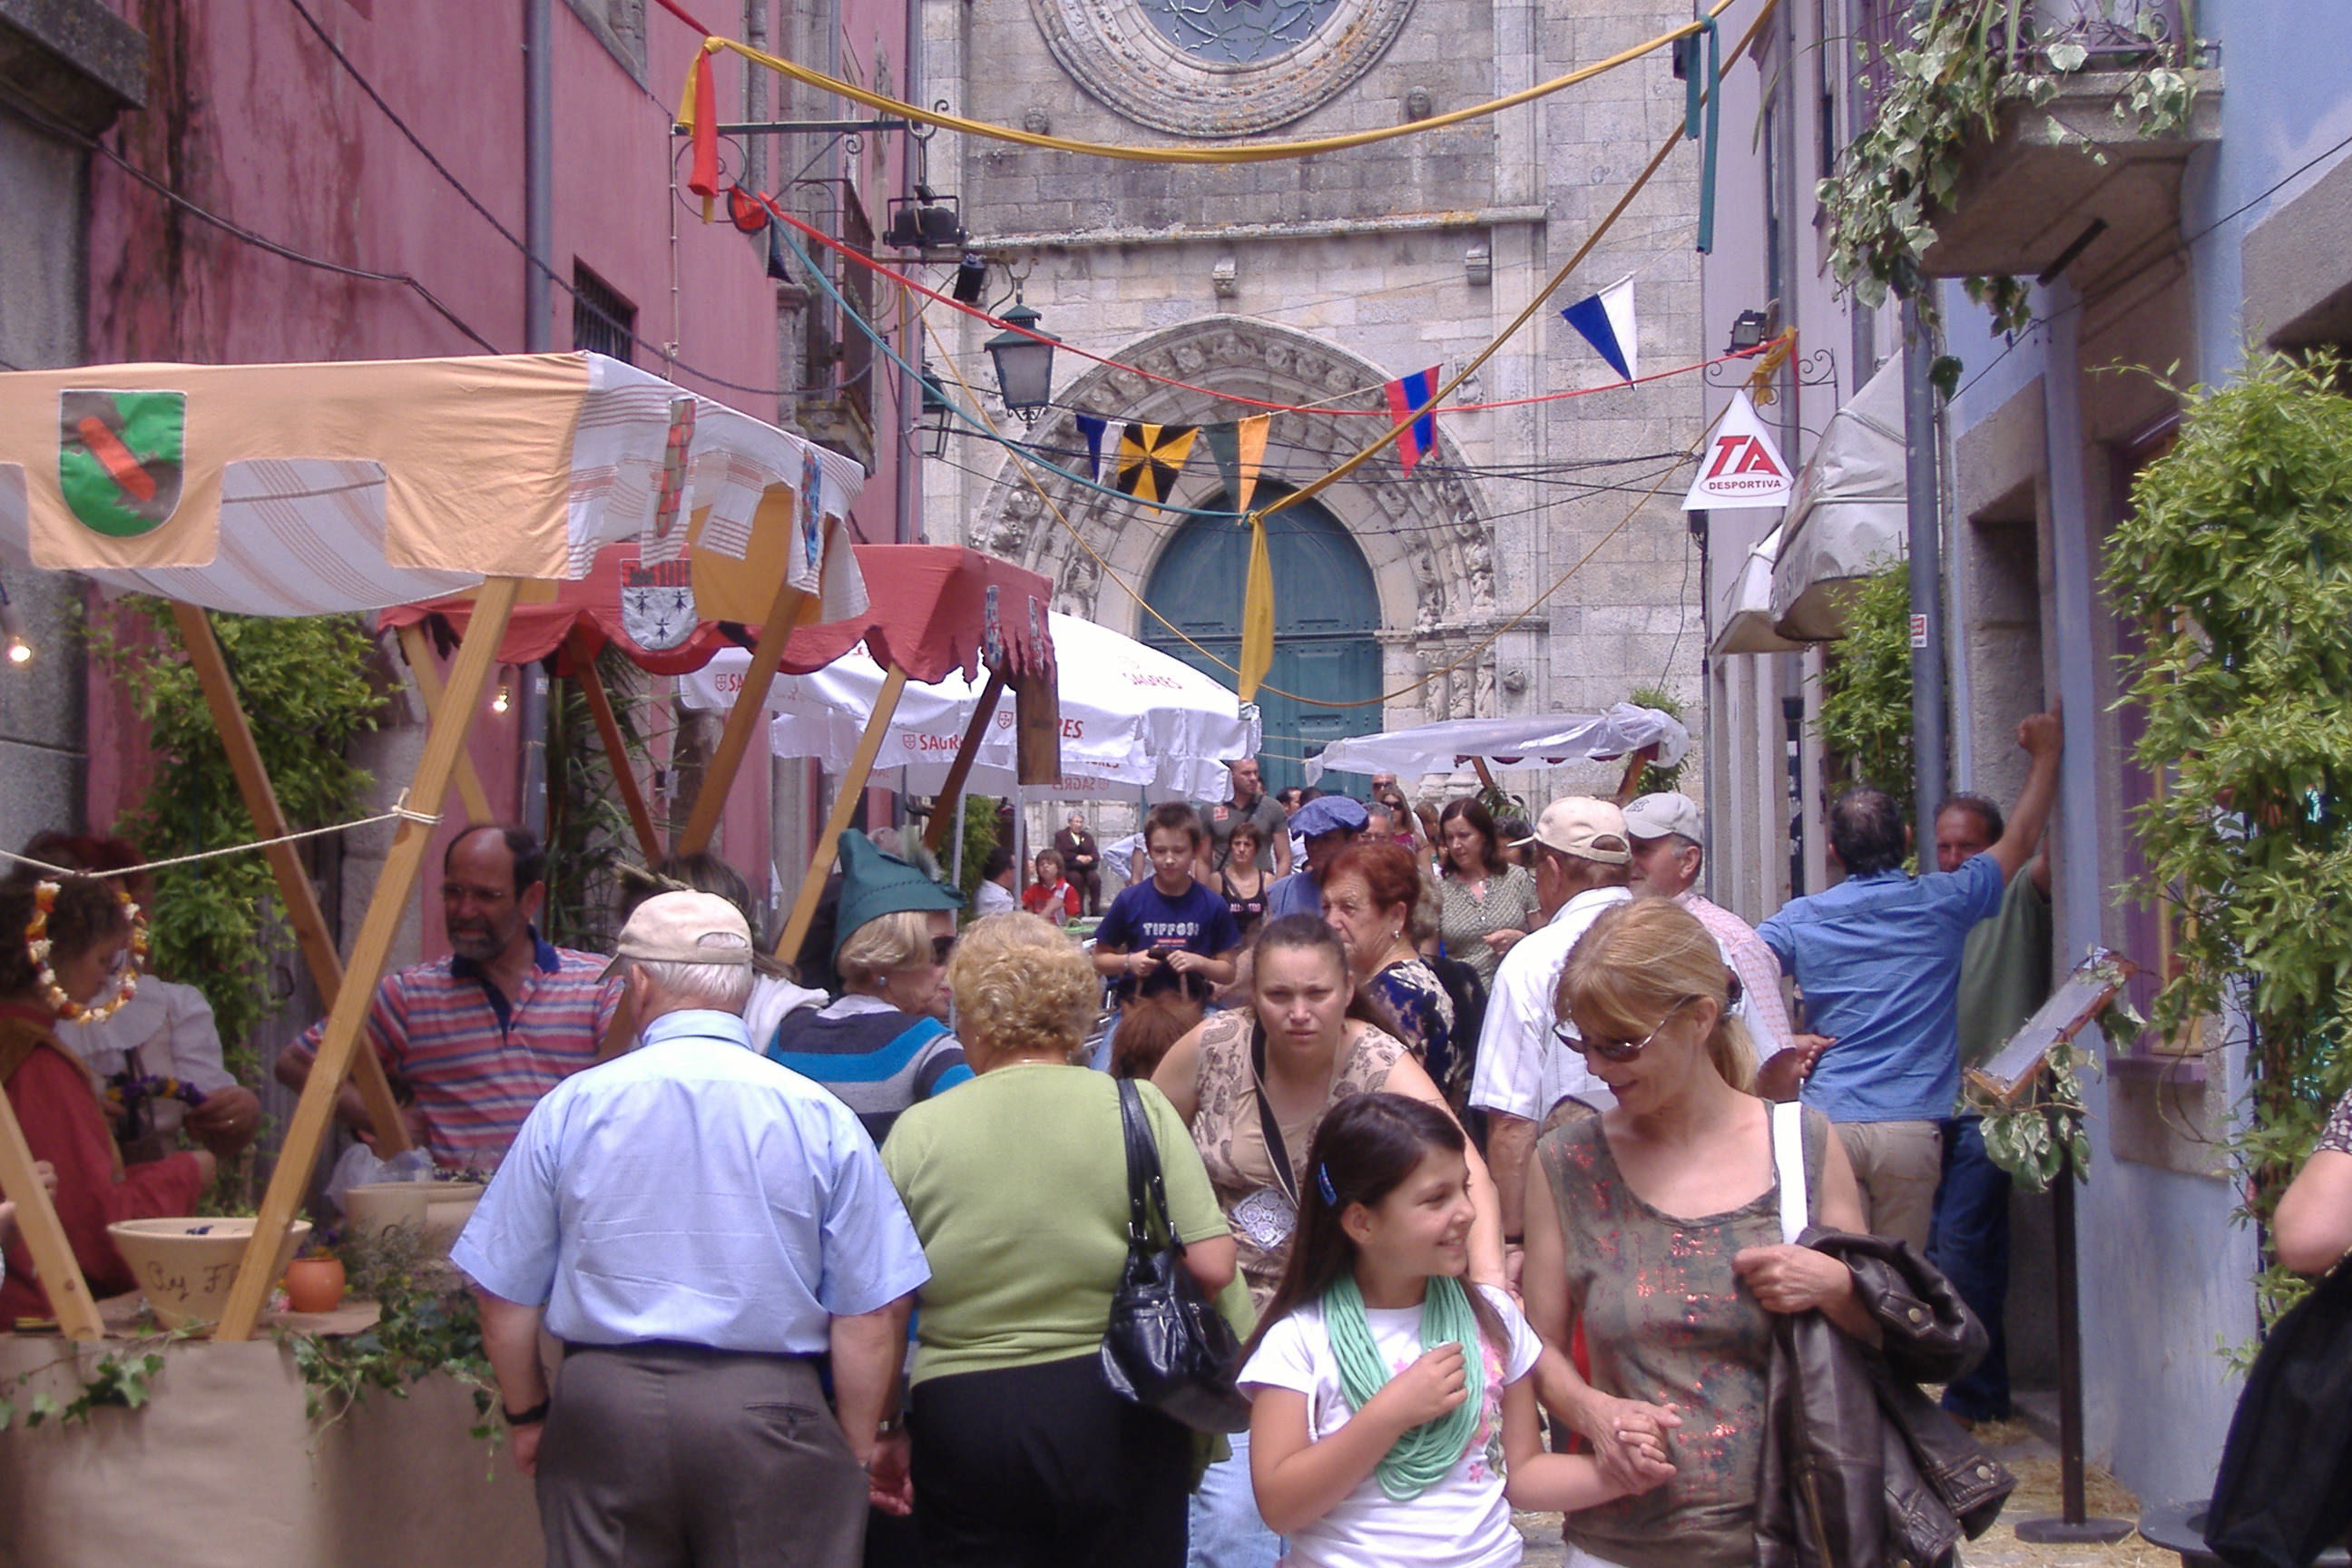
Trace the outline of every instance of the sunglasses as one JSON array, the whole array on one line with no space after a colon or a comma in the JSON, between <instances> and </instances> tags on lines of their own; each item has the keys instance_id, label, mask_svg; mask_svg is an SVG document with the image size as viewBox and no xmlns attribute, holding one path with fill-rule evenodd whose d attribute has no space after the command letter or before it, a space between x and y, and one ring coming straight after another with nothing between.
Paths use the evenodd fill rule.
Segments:
<instances>
[{"instance_id":1,"label":"sunglasses","mask_svg":"<svg viewBox=\"0 0 2352 1568\"><path fill-rule=\"evenodd\" d=\"M932 963L942 967L949 963L958 938L952 935L932 937Z\"/></svg>"},{"instance_id":2,"label":"sunglasses","mask_svg":"<svg viewBox=\"0 0 2352 1568\"><path fill-rule=\"evenodd\" d=\"M1638 1041L1601 1038L1587 1040L1577 1033L1572 1023L1563 1019L1553 1026L1554 1037L1564 1047L1580 1054L1597 1057L1613 1063L1630 1062L1639 1057L1682 1007L1694 998L1685 997L1673 1004L1651 1032Z\"/></svg>"}]
</instances>

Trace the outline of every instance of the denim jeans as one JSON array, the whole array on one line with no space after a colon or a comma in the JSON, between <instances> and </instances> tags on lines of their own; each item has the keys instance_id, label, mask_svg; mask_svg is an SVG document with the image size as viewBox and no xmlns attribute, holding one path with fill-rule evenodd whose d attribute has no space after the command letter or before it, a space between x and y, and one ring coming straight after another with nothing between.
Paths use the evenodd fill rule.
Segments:
<instances>
[{"instance_id":1,"label":"denim jeans","mask_svg":"<svg viewBox=\"0 0 2352 1568\"><path fill-rule=\"evenodd\" d=\"M2010 1175L1992 1163L1985 1151L1979 1118L1969 1117L1945 1122L1941 1180L1935 1201L1929 1258L1983 1322L1990 1335L1990 1349L1979 1367L1948 1385L1942 1405L1954 1414L1970 1420L2008 1419L2011 1411L2003 1322L2010 1274Z\"/></svg>"},{"instance_id":2,"label":"denim jeans","mask_svg":"<svg viewBox=\"0 0 2352 1568\"><path fill-rule=\"evenodd\" d=\"M1285 1551L1282 1539L1267 1529L1257 1511L1250 1474L1249 1436L1246 1431L1231 1436L1232 1458L1209 1467L1189 1503L1187 1568L1273 1568Z\"/></svg>"}]
</instances>

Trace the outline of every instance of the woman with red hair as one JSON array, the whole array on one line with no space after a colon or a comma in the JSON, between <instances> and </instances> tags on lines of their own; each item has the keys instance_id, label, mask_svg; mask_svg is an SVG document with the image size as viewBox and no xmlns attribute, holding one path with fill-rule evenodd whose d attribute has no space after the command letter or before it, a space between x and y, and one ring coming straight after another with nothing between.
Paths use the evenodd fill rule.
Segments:
<instances>
[{"instance_id":1,"label":"woman with red hair","mask_svg":"<svg viewBox=\"0 0 2352 1568\"><path fill-rule=\"evenodd\" d=\"M1321 911L1346 944L1350 973L1363 977L1370 993L1396 1016L1399 1036L1412 1051L1458 1116L1462 1112L1471 1079L1474 1040L1455 1040L1453 999L1418 949L1424 904L1433 902L1412 852L1392 842L1366 840L1348 846L1332 864L1323 882Z\"/></svg>"}]
</instances>

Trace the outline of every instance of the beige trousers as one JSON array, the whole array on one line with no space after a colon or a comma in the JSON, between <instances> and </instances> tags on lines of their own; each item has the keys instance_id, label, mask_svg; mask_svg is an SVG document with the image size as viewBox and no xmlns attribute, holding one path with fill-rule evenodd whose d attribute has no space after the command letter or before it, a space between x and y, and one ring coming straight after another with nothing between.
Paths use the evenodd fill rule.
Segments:
<instances>
[{"instance_id":1,"label":"beige trousers","mask_svg":"<svg viewBox=\"0 0 2352 1568\"><path fill-rule=\"evenodd\" d=\"M1935 1196L1941 1171L1941 1135L1938 1124L1930 1121L1837 1123L1835 1129L1860 1187L1865 1225L1870 1233L1907 1242L1924 1258L1927 1247Z\"/></svg>"}]
</instances>

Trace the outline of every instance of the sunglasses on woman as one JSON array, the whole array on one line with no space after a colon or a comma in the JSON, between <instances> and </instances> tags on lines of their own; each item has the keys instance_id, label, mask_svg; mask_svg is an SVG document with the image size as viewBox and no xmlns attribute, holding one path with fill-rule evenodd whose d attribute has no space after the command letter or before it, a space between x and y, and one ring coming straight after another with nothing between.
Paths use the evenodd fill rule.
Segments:
<instances>
[{"instance_id":1,"label":"sunglasses on woman","mask_svg":"<svg viewBox=\"0 0 2352 1568\"><path fill-rule=\"evenodd\" d=\"M956 935L934 936L931 940L932 963L936 965L944 966L949 963L958 939Z\"/></svg>"},{"instance_id":2,"label":"sunglasses on woman","mask_svg":"<svg viewBox=\"0 0 2352 1568\"><path fill-rule=\"evenodd\" d=\"M1656 1026L1638 1041L1603 1037L1587 1039L1578 1034L1573 1024L1564 1019L1554 1024L1553 1032L1559 1042L1569 1049L1614 1063L1629 1062L1638 1058L1682 1007L1694 998L1685 997L1671 1005Z\"/></svg>"}]
</instances>

